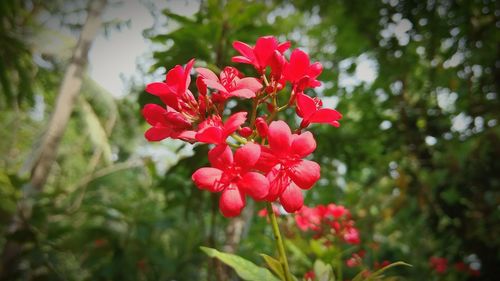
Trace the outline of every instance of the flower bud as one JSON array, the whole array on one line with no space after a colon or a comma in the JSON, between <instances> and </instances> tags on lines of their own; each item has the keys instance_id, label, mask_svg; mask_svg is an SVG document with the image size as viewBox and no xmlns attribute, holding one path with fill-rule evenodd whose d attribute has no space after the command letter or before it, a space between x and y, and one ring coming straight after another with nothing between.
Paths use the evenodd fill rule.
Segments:
<instances>
[{"instance_id":1,"label":"flower bud","mask_svg":"<svg viewBox=\"0 0 500 281\"><path fill-rule=\"evenodd\" d=\"M264 118L260 117L259 116L256 120L256 125L257 131L262 138L263 138L267 137L268 131L268 126Z\"/></svg>"},{"instance_id":2,"label":"flower bud","mask_svg":"<svg viewBox=\"0 0 500 281\"><path fill-rule=\"evenodd\" d=\"M267 86L265 89L266 93L271 94L269 93L273 93L274 89L275 88L271 85Z\"/></svg>"},{"instance_id":3,"label":"flower bud","mask_svg":"<svg viewBox=\"0 0 500 281\"><path fill-rule=\"evenodd\" d=\"M271 103L267 103L267 108L269 112L274 112L276 110L275 106Z\"/></svg>"},{"instance_id":4,"label":"flower bud","mask_svg":"<svg viewBox=\"0 0 500 281\"><path fill-rule=\"evenodd\" d=\"M247 127L244 127L239 130L239 133L241 136L246 138L250 136L252 133L253 132L251 128Z\"/></svg>"}]
</instances>

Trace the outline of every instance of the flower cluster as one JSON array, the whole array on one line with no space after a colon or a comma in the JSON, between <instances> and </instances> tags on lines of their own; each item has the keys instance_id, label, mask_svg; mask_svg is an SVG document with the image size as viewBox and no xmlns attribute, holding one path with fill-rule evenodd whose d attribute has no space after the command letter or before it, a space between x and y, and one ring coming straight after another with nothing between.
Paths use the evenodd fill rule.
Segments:
<instances>
[{"instance_id":1,"label":"flower cluster","mask_svg":"<svg viewBox=\"0 0 500 281\"><path fill-rule=\"evenodd\" d=\"M447 258L435 256L431 256L429 259L429 265L432 270L439 275L443 275L448 273L453 270L449 266L449 262ZM469 264L462 261L454 263L454 270L459 273L464 273L470 276L481 276L481 271L471 265L473 264Z\"/></svg>"},{"instance_id":2,"label":"flower cluster","mask_svg":"<svg viewBox=\"0 0 500 281\"><path fill-rule=\"evenodd\" d=\"M312 208L305 206L296 214L295 221L298 227L303 231L311 230L315 233L315 237L320 237L331 234L348 244L359 244L360 242L359 232L355 225L354 221L351 218L350 211L343 206L332 204L326 205L318 205Z\"/></svg>"},{"instance_id":3,"label":"flower cluster","mask_svg":"<svg viewBox=\"0 0 500 281\"><path fill-rule=\"evenodd\" d=\"M227 66L218 75L208 68L199 67L194 69L197 75L195 84L198 94L194 95L190 89L194 59L188 62L185 67L178 65L169 70L164 81L148 84L145 91L160 98L164 105L146 104L142 112L146 120L152 127L145 132L145 137L150 141L158 141L168 138L179 139L192 143L198 142L214 145L207 155L212 167L203 167L194 172L192 179L197 187L213 192L221 192L219 206L224 217L238 216L244 207L247 195L256 200L263 200L273 202L278 200L287 212L295 212L303 206L302 190L309 189L320 179L320 166L315 162L305 159L316 149L316 143L312 133L304 131L310 124L317 123L329 124L338 128L341 114L333 109L323 108L320 98L307 96L303 90L319 86L318 76L322 73L322 66L319 62L311 63L308 54L299 49L291 50L289 59L284 55L290 47L290 42L280 43L273 35L259 38L254 46L237 41L232 45L240 55L233 57L233 62L253 65L258 75L254 77L245 77L237 68ZM275 120L279 112L293 107L302 121L293 131L288 124L281 120ZM228 99L252 100L233 108L250 108L230 114L226 119L222 114L230 110L226 105ZM286 99L284 105L278 103Z\"/></svg>"}]
</instances>

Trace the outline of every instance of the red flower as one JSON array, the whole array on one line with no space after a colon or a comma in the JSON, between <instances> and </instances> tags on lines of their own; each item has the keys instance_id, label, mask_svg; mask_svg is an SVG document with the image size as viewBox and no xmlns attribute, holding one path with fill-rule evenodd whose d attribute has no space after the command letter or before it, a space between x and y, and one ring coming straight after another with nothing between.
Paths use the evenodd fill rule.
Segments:
<instances>
[{"instance_id":1,"label":"red flower","mask_svg":"<svg viewBox=\"0 0 500 281\"><path fill-rule=\"evenodd\" d=\"M311 123L322 123L329 124L338 128L340 125L338 121L343 117L337 110L326 108L321 108L322 104L321 100L317 99L316 100L302 93L298 93L296 97L296 102L297 106L296 109L297 115L303 118L301 124L301 128L306 128Z\"/></svg>"},{"instance_id":2,"label":"red flower","mask_svg":"<svg viewBox=\"0 0 500 281\"><path fill-rule=\"evenodd\" d=\"M320 213L318 208L310 208L306 206L303 206L297 214L296 213L295 220L297 225L302 231L306 231L310 229L315 231L319 231L320 229L322 219L323 219Z\"/></svg>"},{"instance_id":3,"label":"red flower","mask_svg":"<svg viewBox=\"0 0 500 281\"><path fill-rule=\"evenodd\" d=\"M283 75L284 79L292 83L294 91L297 93L302 92L306 88L314 88L320 86L322 83L315 79L320 75L322 71L322 67L321 63L317 62L310 64L310 62L308 54L299 49L295 49L292 53L290 57L290 62L285 63L283 69Z\"/></svg>"},{"instance_id":4,"label":"red flower","mask_svg":"<svg viewBox=\"0 0 500 281\"><path fill-rule=\"evenodd\" d=\"M233 154L228 145L220 145L211 150L208 156L212 167L206 167L198 169L192 176L194 183L201 189L206 189L212 192L222 192L219 204L220 210L225 217L233 217L239 215L245 204L245 195L249 195L256 200L262 200L267 196L269 188L269 183L265 176L259 173L251 171L260 156L260 146L253 143L249 143L236 150L233 160Z\"/></svg>"},{"instance_id":5,"label":"red flower","mask_svg":"<svg viewBox=\"0 0 500 281\"><path fill-rule=\"evenodd\" d=\"M215 102L223 102L229 98L233 97L250 98L255 97L257 91L258 91L262 88L262 84L255 78L247 77L248 78L243 78L241 73L234 67L225 67L223 71L220 74L220 78L212 71L206 68L197 68L196 70L202 78L202 80L207 86L216 90L212 99Z\"/></svg>"},{"instance_id":6,"label":"red flower","mask_svg":"<svg viewBox=\"0 0 500 281\"><path fill-rule=\"evenodd\" d=\"M191 80L190 73L194 63L194 58L187 63L185 68L179 65L168 71L165 82L156 82L148 84L145 90L149 93L158 96L166 105L188 117L190 119L195 119L199 114L198 104L190 90L188 88Z\"/></svg>"},{"instance_id":7,"label":"red flower","mask_svg":"<svg viewBox=\"0 0 500 281\"><path fill-rule=\"evenodd\" d=\"M188 141L194 140L195 132L191 130L193 125L180 113L168 107L164 108L155 104L146 104L142 111L143 116L152 127L145 132L146 139L150 141L159 141L169 137L176 139L180 139Z\"/></svg>"},{"instance_id":8,"label":"red flower","mask_svg":"<svg viewBox=\"0 0 500 281\"><path fill-rule=\"evenodd\" d=\"M320 177L320 167L316 162L302 159L312 153L316 147L316 143L310 131L300 135L292 135L290 128L284 121L274 121L269 125L268 134L269 148L264 147L261 158L258 165L259 169L268 172L267 177L270 183L270 191L267 200L274 201L279 197L282 205L287 212L294 212L300 209L303 204L303 196L300 189L308 189L312 187Z\"/></svg>"},{"instance_id":9,"label":"red flower","mask_svg":"<svg viewBox=\"0 0 500 281\"><path fill-rule=\"evenodd\" d=\"M375 269L381 269L390 265L391 263L389 262L391 261L385 260L381 263L380 263L377 261L375 261L374 266Z\"/></svg>"},{"instance_id":10,"label":"red flower","mask_svg":"<svg viewBox=\"0 0 500 281\"><path fill-rule=\"evenodd\" d=\"M233 46L242 56L236 56L232 58L232 62L236 62L248 64L252 64L259 73L263 73L266 67L270 65L270 61L275 51L283 53L290 47L290 42L286 41L286 42L281 43L273 36L265 36L257 39L255 46L256 47L252 47L245 43L238 41L233 42Z\"/></svg>"},{"instance_id":11,"label":"red flower","mask_svg":"<svg viewBox=\"0 0 500 281\"><path fill-rule=\"evenodd\" d=\"M310 271L306 273L305 273L303 278L304 278L305 281L313 281L315 279L315 275L314 271Z\"/></svg>"},{"instance_id":12,"label":"red flower","mask_svg":"<svg viewBox=\"0 0 500 281\"><path fill-rule=\"evenodd\" d=\"M327 214L333 216L333 218L338 219L345 215L348 215L349 213L349 212L344 206L332 204L328 204L327 209Z\"/></svg>"},{"instance_id":13,"label":"red flower","mask_svg":"<svg viewBox=\"0 0 500 281\"><path fill-rule=\"evenodd\" d=\"M440 274L444 274L447 270L448 266L448 261L446 258L438 257L432 256L434 257L430 257L429 261L431 268L435 270L436 272Z\"/></svg>"},{"instance_id":14,"label":"red flower","mask_svg":"<svg viewBox=\"0 0 500 281\"><path fill-rule=\"evenodd\" d=\"M232 115L227 119L225 123L222 122L219 116L213 116L210 118L208 118L199 125L198 130L195 137L197 141L206 143L217 144L225 144L227 137L237 130L245 121L246 119L247 112L239 112Z\"/></svg>"}]
</instances>

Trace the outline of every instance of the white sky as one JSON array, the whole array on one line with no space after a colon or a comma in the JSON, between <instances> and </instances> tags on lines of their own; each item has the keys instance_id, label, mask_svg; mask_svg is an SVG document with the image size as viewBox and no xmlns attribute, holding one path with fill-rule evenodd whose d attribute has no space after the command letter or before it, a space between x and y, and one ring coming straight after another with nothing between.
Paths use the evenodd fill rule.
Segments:
<instances>
[{"instance_id":1,"label":"white sky","mask_svg":"<svg viewBox=\"0 0 500 281\"><path fill-rule=\"evenodd\" d=\"M112 30L106 38L103 32L96 40L89 54L90 73L91 77L103 87L116 97L122 97L127 94L126 85L119 76L123 75L125 78L133 76L137 73L136 69L138 57L152 53L149 42L144 38L142 33L144 30L153 26L154 20L146 7L138 0L123 0L121 4L110 7L108 7L103 17L105 22L115 19L124 20L131 20L130 28L125 28L121 30ZM191 14L195 12L198 7L198 1L176 0L164 1L166 0L149 0L155 4L159 11L168 6L169 9L180 14Z\"/></svg>"},{"instance_id":2,"label":"white sky","mask_svg":"<svg viewBox=\"0 0 500 281\"><path fill-rule=\"evenodd\" d=\"M90 73L91 77L103 87L116 97L124 96L126 90L123 82L120 78L120 73L127 77L133 75L136 71L136 58L147 51L147 43L142 34L143 30L153 25L153 20L146 7L142 5L139 1L125 1L127 2L115 8L108 8L104 16L104 20L110 20L116 18L123 20L131 19L131 23L130 28L126 28L120 31L111 31L110 36L107 38L102 34L97 38L89 53Z\"/></svg>"}]
</instances>

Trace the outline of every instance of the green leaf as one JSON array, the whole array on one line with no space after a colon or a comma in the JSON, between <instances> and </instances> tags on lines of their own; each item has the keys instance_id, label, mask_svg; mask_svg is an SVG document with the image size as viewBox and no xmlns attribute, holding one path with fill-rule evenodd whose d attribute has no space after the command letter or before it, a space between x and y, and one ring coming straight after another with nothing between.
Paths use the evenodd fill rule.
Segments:
<instances>
[{"instance_id":1,"label":"green leaf","mask_svg":"<svg viewBox=\"0 0 500 281\"><path fill-rule=\"evenodd\" d=\"M333 269L331 265L327 264L320 260L316 260L313 267L314 271L315 274L318 281L335 281L335 277L333 271Z\"/></svg>"},{"instance_id":2,"label":"green leaf","mask_svg":"<svg viewBox=\"0 0 500 281\"><path fill-rule=\"evenodd\" d=\"M285 278L284 272L280 262L272 257L265 254L260 254L266 262L269 267L280 279L284 280Z\"/></svg>"},{"instance_id":3,"label":"green leaf","mask_svg":"<svg viewBox=\"0 0 500 281\"><path fill-rule=\"evenodd\" d=\"M268 280L271 281L279 281L267 268L260 267L249 261L239 256L232 254L224 253L212 248L204 247L203 246L199 248L209 256L218 259L235 270L239 277L243 279L243 280L254 281Z\"/></svg>"},{"instance_id":4,"label":"green leaf","mask_svg":"<svg viewBox=\"0 0 500 281\"><path fill-rule=\"evenodd\" d=\"M364 271L362 271L356 275L353 279L353 281L358 281L365 280L363 281L375 280L380 279L378 278L382 277L382 273L391 268L394 267L402 265L403 266L407 266L412 267L412 265L406 263L401 261L399 261L397 262L391 263L391 264L376 271L371 274L365 279L363 279L363 275L362 277Z\"/></svg>"}]
</instances>

